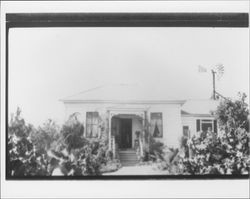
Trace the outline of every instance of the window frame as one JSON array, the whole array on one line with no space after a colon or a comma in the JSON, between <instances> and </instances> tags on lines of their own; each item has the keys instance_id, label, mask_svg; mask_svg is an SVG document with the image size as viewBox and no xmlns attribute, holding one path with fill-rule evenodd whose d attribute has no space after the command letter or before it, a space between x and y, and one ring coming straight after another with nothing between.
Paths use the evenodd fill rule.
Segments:
<instances>
[{"instance_id":1,"label":"window frame","mask_svg":"<svg viewBox=\"0 0 250 199\"><path fill-rule=\"evenodd\" d=\"M200 128L203 132L202 125L205 124L212 124L212 131L213 133L215 129L214 128L214 120L213 119L209 120L208 120L202 119L204 120L201 120L200 124Z\"/></svg>"},{"instance_id":2,"label":"window frame","mask_svg":"<svg viewBox=\"0 0 250 199\"><path fill-rule=\"evenodd\" d=\"M99 131L98 128L98 123L99 113L96 111L87 111L86 114L86 130L85 137L88 138L98 138ZM97 132L94 134L93 133L93 127L96 126L97 126ZM94 124L94 121L95 113L97 114L96 116L97 124ZM90 132L88 132L88 128L89 130L88 126L90 125L90 129L92 130L91 136L90 137ZM91 114L91 118L90 121L92 122L88 123L89 118L88 117L89 114ZM92 136L95 135L97 136Z\"/></svg>"},{"instance_id":3,"label":"window frame","mask_svg":"<svg viewBox=\"0 0 250 199\"><path fill-rule=\"evenodd\" d=\"M150 130L150 134L155 138L163 138L163 113L161 112L150 112L150 128L151 126ZM156 137L154 136L154 132L152 131L154 131L152 123L152 115L154 114L160 114L161 116L161 123L160 127L161 133L160 131L161 135L162 136ZM158 126L159 128L159 125Z\"/></svg>"},{"instance_id":4,"label":"window frame","mask_svg":"<svg viewBox=\"0 0 250 199\"><path fill-rule=\"evenodd\" d=\"M191 136L190 130L190 126L188 125L182 125L182 133L184 137L184 130L186 127L188 132L186 133L188 134L188 138L192 137Z\"/></svg>"}]
</instances>

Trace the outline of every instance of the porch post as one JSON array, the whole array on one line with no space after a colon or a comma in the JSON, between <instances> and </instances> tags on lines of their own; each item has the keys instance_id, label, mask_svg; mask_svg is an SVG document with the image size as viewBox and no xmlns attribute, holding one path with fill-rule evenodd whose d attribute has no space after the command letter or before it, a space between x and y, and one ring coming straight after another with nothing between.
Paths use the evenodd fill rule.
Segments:
<instances>
[{"instance_id":1,"label":"porch post","mask_svg":"<svg viewBox=\"0 0 250 199\"><path fill-rule=\"evenodd\" d=\"M145 133L146 135L145 130L145 118L146 120L145 115L145 111L142 115L142 121L143 131L141 141L142 141L142 145L140 151L140 155L143 156L143 149L145 145Z\"/></svg>"},{"instance_id":2,"label":"porch post","mask_svg":"<svg viewBox=\"0 0 250 199\"><path fill-rule=\"evenodd\" d=\"M108 111L108 136L109 150L112 150L112 144L111 141L112 143L111 134L111 124L112 114L111 116L110 111Z\"/></svg>"}]
</instances>

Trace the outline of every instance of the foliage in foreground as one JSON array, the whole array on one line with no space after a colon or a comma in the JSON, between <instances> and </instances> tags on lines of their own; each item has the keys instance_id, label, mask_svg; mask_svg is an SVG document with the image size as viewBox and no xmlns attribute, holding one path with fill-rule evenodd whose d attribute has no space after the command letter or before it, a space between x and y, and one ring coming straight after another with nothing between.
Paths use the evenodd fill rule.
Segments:
<instances>
[{"instance_id":1,"label":"foliage in foreground","mask_svg":"<svg viewBox=\"0 0 250 199\"><path fill-rule=\"evenodd\" d=\"M73 114L66 123L61 128L49 119L43 126L36 129L31 124L26 124L20 115L21 112L19 108L15 114L11 119L8 129L8 148L7 171L9 176L40 176L61 175L70 176L99 175L104 172L119 169L119 162L113 160L112 154L107 147L106 138L88 140L83 137L84 128ZM204 135L204 132L196 135L191 138L182 149L172 149L166 147L161 143L150 137L147 150L145 152L144 161L156 162L160 169L168 171L167 173L179 175L184 174L200 175L205 174L227 175L236 174L249 174L250 162L250 154L249 150L250 146L249 121L249 111L248 106L245 101L246 97L243 93L237 101L226 100L222 101L214 114L218 122L220 130L219 134L213 133ZM188 153L184 152L184 149L189 149Z\"/></svg>"},{"instance_id":2,"label":"foliage in foreground","mask_svg":"<svg viewBox=\"0 0 250 199\"><path fill-rule=\"evenodd\" d=\"M83 133L84 129L82 125L73 114L66 123L61 128L55 124L52 120L48 120L42 127L35 128L31 125L25 123L24 119L21 118L21 112L18 107L16 114L11 119L8 130L8 149L9 153L7 163L7 171L9 176L39 176L62 175L70 176L101 175L101 171L103 166L111 162L114 170L114 164L111 159L107 146L103 141L98 139L92 140L88 140L83 137Z\"/></svg>"},{"instance_id":3,"label":"foliage in foreground","mask_svg":"<svg viewBox=\"0 0 250 199\"><path fill-rule=\"evenodd\" d=\"M152 135L149 135L148 139L148 146L144 151L144 158L143 156L142 161L146 162L149 161L156 162L162 160L163 160L164 152L164 145L163 143L158 141L154 139Z\"/></svg>"},{"instance_id":4,"label":"foliage in foreground","mask_svg":"<svg viewBox=\"0 0 250 199\"><path fill-rule=\"evenodd\" d=\"M153 148L153 151L158 151L160 155L154 156L159 158L152 159L157 163L159 169L165 170L167 174L176 175L202 175L206 174L211 175L211 174L218 175L235 175L250 174L250 154L249 150L250 146L249 119L249 111L247 103L245 102L246 96L245 94L240 94L237 101L227 100L222 101L215 112L213 113L219 124L219 135L213 132L209 133L205 132L199 132L191 138L186 141L182 141L182 147L179 149L173 149L166 147L159 147ZM160 146L158 143L153 146Z\"/></svg>"},{"instance_id":5,"label":"foliage in foreground","mask_svg":"<svg viewBox=\"0 0 250 199\"><path fill-rule=\"evenodd\" d=\"M245 101L247 95L241 94L239 99L235 101L227 100L222 101L214 113L219 124L220 132L219 134L213 133L204 137L199 134L193 137L189 140L188 145L190 149L190 158L187 157L182 159L181 163L183 164L184 168L184 172L192 174L249 174L250 164L250 155L249 151L250 145L249 122L248 117L249 113L248 106Z\"/></svg>"},{"instance_id":6,"label":"foliage in foreground","mask_svg":"<svg viewBox=\"0 0 250 199\"><path fill-rule=\"evenodd\" d=\"M16 115L11 118L10 124L8 130L8 150L9 154L7 157L7 171L8 175L13 176L28 176L41 175L45 176L49 174L47 170L48 166L48 158L46 152L45 154L43 149L38 152L35 144L33 144L31 137L32 134L36 134L36 129L32 126L25 123L24 119L22 119L20 115L21 111L18 107Z\"/></svg>"}]
</instances>

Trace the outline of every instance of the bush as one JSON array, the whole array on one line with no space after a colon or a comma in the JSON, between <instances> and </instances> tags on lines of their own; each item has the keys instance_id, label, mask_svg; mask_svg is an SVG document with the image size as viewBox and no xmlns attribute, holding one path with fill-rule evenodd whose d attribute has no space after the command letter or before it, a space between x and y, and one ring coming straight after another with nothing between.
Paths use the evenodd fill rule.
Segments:
<instances>
[{"instance_id":1,"label":"bush","mask_svg":"<svg viewBox=\"0 0 250 199\"><path fill-rule=\"evenodd\" d=\"M184 171L182 164L180 164L180 162L182 159L180 151L177 149L166 147L165 148L163 154L164 154L163 159L159 161L158 165L158 169L163 170L169 171L168 172L168 174L174 175L178 175L185 174Z\"/></svg>"},{"instance_id":2,"label":"bush","mask_svg":"<svg viewBox=\"0 0 250 199\"><path fill-rule=\"evenodd\" d=\"M220 130L219 134L212 133L212 136L202 136L203 134L198 135L193 137L189 142L189 147L191 150L191 158L183 158L182 161L185 171L191 174L249 174L250 163L249 148L250 135L248 131L249 131L249 123L248 118L249 112L246 102L245 104L246 95L244 94L239 96L241 98L235 101L228 100L222 101L218 107L217 111L214 113L219 124Z\"/></svg>"},{"instance_id":3,"label":"bush","mask_svg":"<svg viewBox=\"0 0 250 199\"><path fill-rule=\"evenodd\" d=\"M101 170L102 165L105 165L107 161L105 147L102 146L95 142L86 142L84 146L79 148L73 149L69 152L66 148L62 149L59 151L52 150L51 153L52 158L53 156L58 160L59 160L57 165L53 168L59 167L62 170L64 175L71 175L75 176L88 175L100 175L101 173L100 168Z\"/></svg>"},{"instance_id":4,"label":"bush","mask_svg":"<svg viewBox=\"0 0 250 199\"><path fill-rule=\"evenodd\" d=\"M164 159L163 155L165 154L163 152L164 148L164 144L162 142L156 141L150 134L149 137L149 141L147 150L144 151L144 154L143 161L153 161L153 162L157 161L162 160Z\"/></svg>"},{"instance_id":5,"label":"bush","mask_svg":"<svg viewBox=\"0 0 250 199\"><path fill-rule=\"evenodd\" d=\"M47 168L48 164L47 159L47 155L41 151L37 151L35 146L32 142L31 138L31 134L36 132L34 127L30 125L26 125L24 120L20 117L21 112L20 108L18 108L15 116L12 116L9 126L8 131L8 150L9 154L7 157L7 172L9 176L36 176L34 175L41 176L48 175Z\"/></svg>"},{"instance_id":6,"label":"bush","mask_svg":"<svg viewBox=\"0 0 250 199\"><path fill-rule=\"evenodd\" d=\"M63 175L69 176L73 176L94 175L101 175L100 171L101 165L103 162L103 155L101 152L95 153L93 149L93 144L89 143L84 146L80 148L71 150L69 154L67 151L61 150L63 151L51 151L52 155L50 156L54 156L57 160L59 160L57 164L55 164L54 169L58 167L61 169ZM53 176L53 171L52 174Z\"/></svg>"},{"instance_id":7,"label":"bush","mask_svg":"<svg viewBox=\"0 0 250 199\"><path fill-rule=\"evenodd\" d=\"M32 143L36 146L36 150L42 153L46 153L52 146L53 144L56 145L60 137L60 128L55 122L50 119L44 123L42 127L39 126L37 130L32 131L30 136L31 136Z\"/></svg>"},{"instance_id":8,"label":"bush","mask_svg":"<svg viewBox=\"0 0 250 199\"><path fill-rule=\"evenodd\" d=\"M168 174L174 175L183 174L183 168L184 167L179 164L181 158L178 149L170 148L166 146L161 142L154 139L152 135L149 134L148 149L149 150L145 150L144 155L145 153L143 161L147 161L147 165L148 164L156 165L158 169L168 171ZM145 163L140 163L143 164Z\"/></svg>"},{"instance_id":9,"label":"bush","mask_svg":"<svg viewBox=\"0 0 250 199\"><path fill-rule=\"evenodd\" d=\"M59 160L58 163L53 165L54 170L58 166L61 170L62 175L71 175L75 176L90 175L101 175L100 169L102 164L106 164L108 159L107 146L102 142L98 139L88 140L83 137L84 129L83 125L78 121L74 114L69 118L69 119L63 126L61 132L62 137L59 142L59 144L57 148L50 151L50 155L56 159Z\"/></svg>"},{"instance_id":10,"label":"bush","mask_svg":"<svg viewBox=\"0 0 250 199\"><path fill-rule=\"evenodd\" d=\"M238 129L245 135L243 139L238 140L239 145L234 148L231 144L224 141L220 138L216 136L216 139L212 139L206 138L202 139L198 136L193 137L190 143L190 147L193 155L189 158L184 158L183 163L185 167L185 171L191 174L248 174L249 168L250 163L249 154L243 152L245 148L240 145L244 139L249 139L249 135L243 130Z\"/></svg>"},{"instance_id":11,"label":"bush","mask_svg":"<svg viewBox=\"0 0 250 199\"><path fill-rule=\"evenodd\" d=\"M61 128L51 120L48 120L42 127L34 128L31 124L26 124L23 118L21 118L21 111L18 107L16 114L11 117L8 129L8 151L9 153L7 157L7 172L9 176L39 176L62 175L68 176L71 175L77 176L92 175L100 175L102 166L112 159L112 154L109 152L105 141L97 139L93 140L88 140L83 137L84 129L83 125L78 121L76 116L74 113L65 124Z\"/></svg>"},{"instance_id":12,"label":"bush","mask_svg":"<svg viewBox=\"0 0 250 199\"><path fill-rule=\"evenodd\" d=\"M84 131L84 127L83 126L78 120L75 114L72 114L69 118L67 122L62 126L61 135L63 139L62 141L65 146L67 146L67 150L69 151L72 149L77 149L83 147L87 141L83 136Z\"/></svg>"}]
</instances>

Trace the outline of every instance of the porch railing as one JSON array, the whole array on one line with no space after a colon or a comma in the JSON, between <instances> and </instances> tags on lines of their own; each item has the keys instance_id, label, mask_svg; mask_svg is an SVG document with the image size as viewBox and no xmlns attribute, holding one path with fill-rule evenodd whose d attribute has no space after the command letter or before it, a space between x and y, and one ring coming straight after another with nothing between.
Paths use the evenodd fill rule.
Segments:
<instances>
[{"instance_id":1,"label":"porch railing","mask_svg":"<svg viewBox=\"0 0 250 199\"><path fill-rule=\"evenodd\" d=\"M116 149L115 136L111 136L111 149L114 159L116 156Z\"/></svg>"},{"instance_id":2,"label":"porch railing","mask_svg":"<svg viewBox=\"0 0 250 199\"><path fill-rule=\"evenodd\" d=\"M140 135L139 142L139 151L140 157L143 157L143 143L142 138Z\"/></svg>"}]
</instances>

